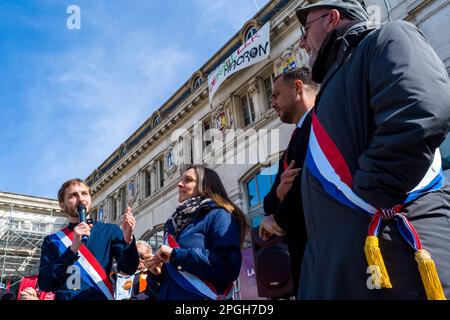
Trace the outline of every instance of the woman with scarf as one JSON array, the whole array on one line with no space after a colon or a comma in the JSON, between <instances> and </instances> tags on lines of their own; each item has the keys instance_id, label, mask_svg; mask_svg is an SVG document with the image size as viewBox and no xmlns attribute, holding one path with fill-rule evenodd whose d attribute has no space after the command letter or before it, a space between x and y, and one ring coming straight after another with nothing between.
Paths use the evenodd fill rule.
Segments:
<instances>
[{"instance_id":1,"label":"woman with scarf","mask_svg":"<svg viewBox=\"0 0 450 320\"><path fill-rule=\"evenodd\" d=\"M231 299L233 283L239 275L242 260L241 248L248 226L244 215L238 207L231 202L216 171L197 165L189 168L182 176L178 185L179 195L179 204L165 225L165 244L161 246L147 266L151 273L152 288L157 290L156 294L159 300L170 300Z\"/></svg>"}]
</instances>

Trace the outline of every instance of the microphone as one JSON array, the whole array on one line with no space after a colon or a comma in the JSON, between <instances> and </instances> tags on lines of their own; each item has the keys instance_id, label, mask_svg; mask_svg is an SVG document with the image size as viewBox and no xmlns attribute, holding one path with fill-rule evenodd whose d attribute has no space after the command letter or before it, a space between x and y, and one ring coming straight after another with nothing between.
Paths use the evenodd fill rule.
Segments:
<instances>
[{"instance_id":1,"label":"microphone","mask_svg":"<svg viewBox=\"0 0 450 320\"><path fill-rule=\"evenodd\" d=\"M86 207L82 204L81 203L78 207L79 219L79 223L86 222ZM86 242L88 238L86 235L83 235L81 241L82 239L82 243L86 243Z\"/></svg>"}]
</instances>

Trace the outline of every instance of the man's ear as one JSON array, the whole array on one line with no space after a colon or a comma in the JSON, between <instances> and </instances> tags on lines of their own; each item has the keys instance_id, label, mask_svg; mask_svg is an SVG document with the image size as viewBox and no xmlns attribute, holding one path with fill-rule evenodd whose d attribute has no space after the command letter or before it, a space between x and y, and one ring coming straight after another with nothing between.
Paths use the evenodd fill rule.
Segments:
<instances>
[{"instance_id":1,"label":"man's ear","mask_svg":"<svg viewBox=\"0 0 450 320\"><path fill-rule=\"evenodd\" d=\"M294 83L297 94L301 95L302 94L304 89L304 85L302 81L297 79Z\"/></svg>"},{"instance_id":2,"label":"man's ear","mask_svg":"<svg viewBox=\"0 0 450 320\"><path fill-rule=\"evenodd\" d=\"M332 9L329 13L329 14L326 18L326 19L328 23L326 29L327 32L329 32L336 28L336 27L339 23L341 19L341 15L338 10L334 9Z\"/></svg>"},{"instance_id":3,"label":"man's ear","mask_svg":"<svg viewBox=\"0 0 450 320\"><path fill-rule=\"evenodd\" d=\"M64 202L59 202L60 207L64 212L65 207Z\"/></svg>"}]
</instances>

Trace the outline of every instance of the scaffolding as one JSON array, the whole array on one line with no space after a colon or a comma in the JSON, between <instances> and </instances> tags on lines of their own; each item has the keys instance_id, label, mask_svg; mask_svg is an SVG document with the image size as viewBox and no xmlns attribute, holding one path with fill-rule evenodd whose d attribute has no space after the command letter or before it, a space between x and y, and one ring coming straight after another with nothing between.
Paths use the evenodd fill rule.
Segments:
<instances>
[{"instance_id":1,"label":"scaffolding","mask_svg":"<svg viewBox=\"0 0 450 320\"><path fill-rule=\"evenodd\" d=\"M50 222L46 219L42 219L43 215L39 214L30 215L26 218L20 216L20 213L15 213L13 204L10 204L9 210L0 214L0 285L5 288L8 282L12 288L21 281L22 277L37 274L39 269L41 249L42 243L46 235L48 235L61 228L61 226ZM48 215L52 216L52 211Z\"/></svg>"}]
</instances>

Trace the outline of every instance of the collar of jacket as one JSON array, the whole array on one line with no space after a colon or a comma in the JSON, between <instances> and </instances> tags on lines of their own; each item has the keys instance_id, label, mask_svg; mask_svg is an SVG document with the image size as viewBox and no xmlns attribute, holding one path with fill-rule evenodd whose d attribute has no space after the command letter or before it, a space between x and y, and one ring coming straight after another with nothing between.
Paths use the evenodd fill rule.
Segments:
<instances>
[{"instance_id":1,"label":"collar of jacket","mask_svg":"<svg viewBox=\"0 0 450 320\"><path fill-rule=\"evenodd\" d=\"M202 203L195 213L193 214L192 218L189 223L184 226L179 230L175 234L175 229L170 218L165 222L164 227L164 238L167 234L167 232L171 234L176 238L181 232L183 230L189 225L198 217L200 212L206 213L213 209L219 208L219 207L216 203L212 201L207 201L209 202Z\"/></svg>"},{"instance_id":2,"label":"collar of jacket","mask_svg":"<svg viewBox=\"0 0 450 320\"><path fill-rule=\"evenodd\" d=\"M352 48L356 47L359 42L373 29L369 27L366 21L364 22L355 21L337 28L326 37L320 49L316 60L312 68L312 80L318 83L323 83L325 78L329 73L333 66L338 65L344 61L346 56L348 55Z\"/></svg>"}]
</instances>

